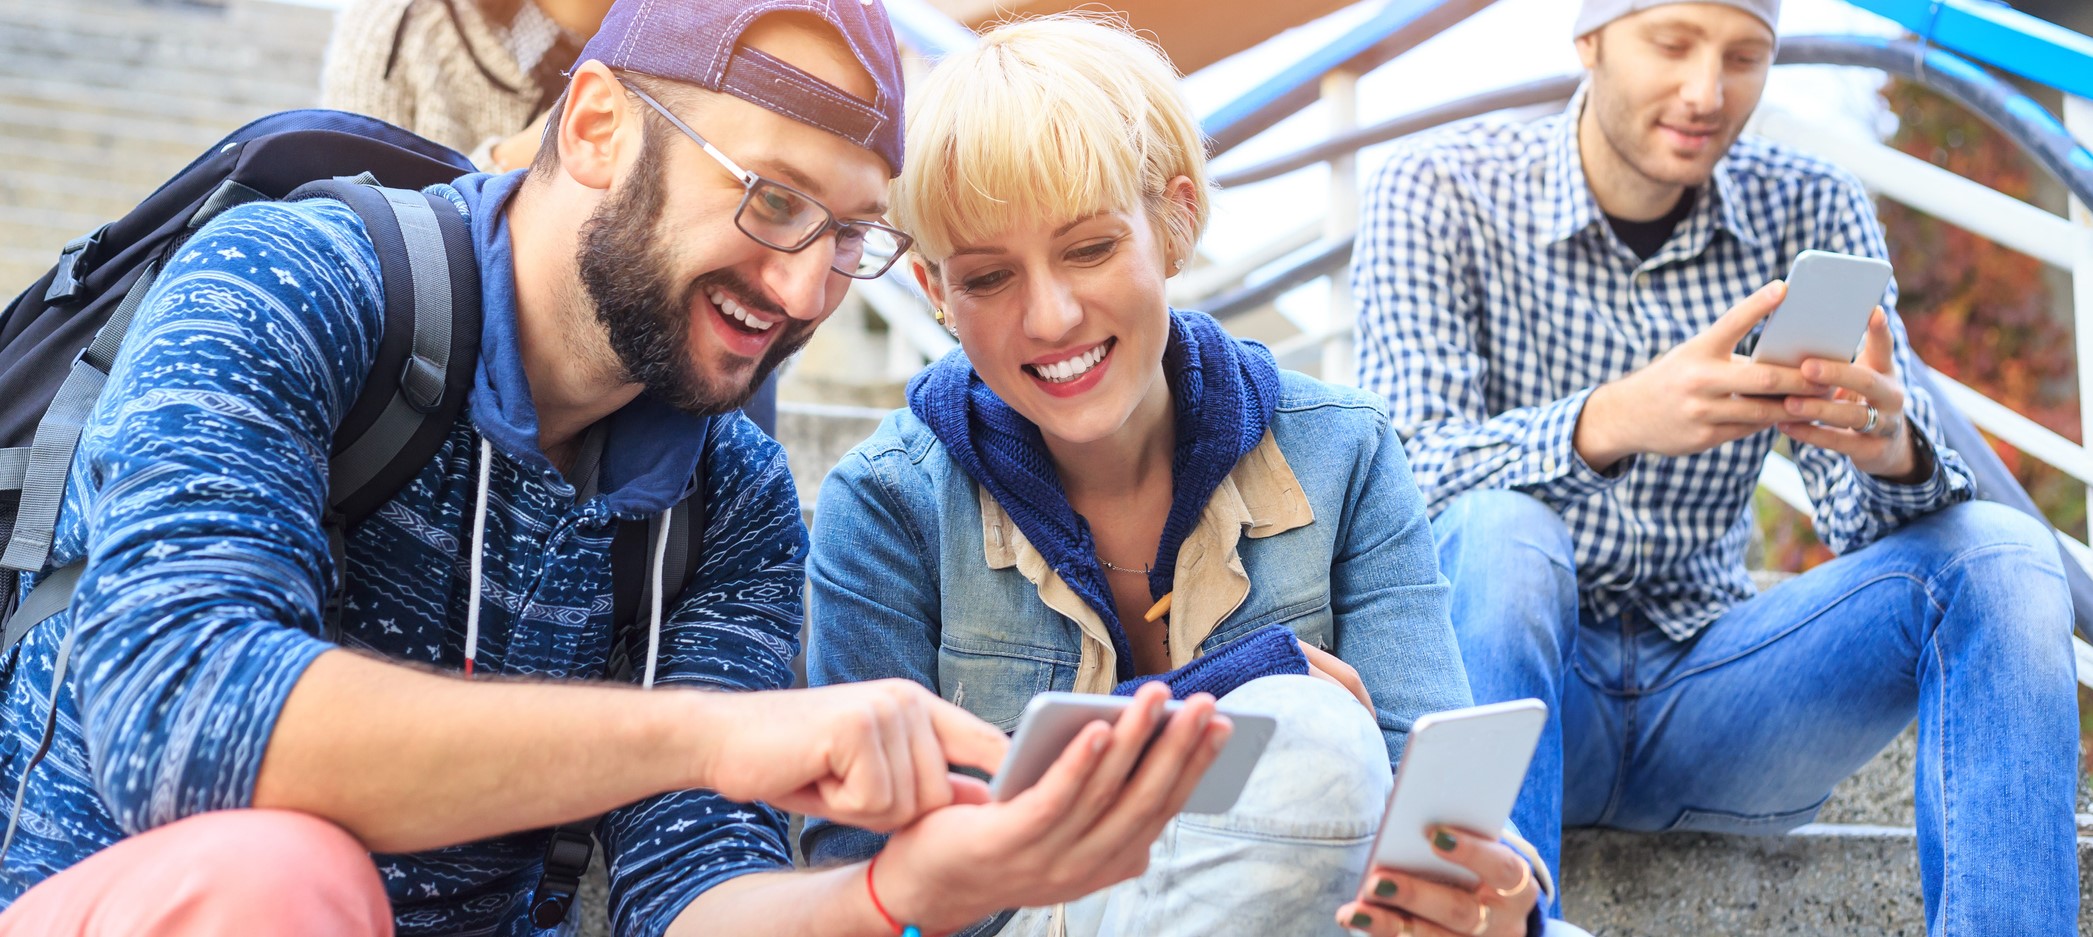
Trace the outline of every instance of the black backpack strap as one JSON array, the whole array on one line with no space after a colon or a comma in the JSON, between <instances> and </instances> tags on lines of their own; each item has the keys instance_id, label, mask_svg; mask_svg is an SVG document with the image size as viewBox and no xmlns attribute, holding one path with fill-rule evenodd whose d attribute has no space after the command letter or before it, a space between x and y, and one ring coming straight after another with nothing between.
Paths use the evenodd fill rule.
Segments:
<instances>
[{"instance_id":1,"label":"black backpack strap","mask_svg":"<svg viewBox=\"0 0 2093 937\"><path fill-rule=\"evenodd\" d=\"M74 358L71 369L41 418L28 451L9 450L8 462L19 463L21 500L13 531L0 562L7 569L28 572L40 572L48 559L78 437L98 400L135 313L156 280L159 264L153 261L139 272L118 306L87 347Z\"/></svg>"},{"instance_id":2,"label":"black backpack strap","mask_svg":"<svg viewBox=\"0 0 2093 937\"><path fill-rule=\"evenodd\" d=\"M612 544L613 601L612 678L623 679L629 670L631 636L643 632L642 623L651 615L652 566L650 553L660 534L661 517L618 521ZM544 929L563 922L593 853L592 831L595 819L553 827L530 907L533 925ZM704 422L699 458L689 494L670 510L668 537L663 550L663 602L671 602L692 579L702 557L710 452L714 420Z\"/></svg>"},{"instance_id":3,"label":"black backpack strap","mask_svg":"<svg viewBox=\"0 0 2093 937\"><path fill-rule=\"evenodd\" d=\"M650 609L652 577L651 551L660 535L660 515L618 522L612 546L613 614L614 639L631 636L644 625ZM715 419L705 420L700 455L689 494L669 511L670 529L663 562L664 602L670 602L691 579L702 559L708 480L708 466ZM617 660L626 643L614 640L613 679L625 676Z\"/></svg>"},{"instance_id":4,"label":"black backpack strap","mask_svg":"<svg viewBox=\"0 0 2093 937\"><path fill-rule=\"evenodd\" d=\"M330 466L330 502L353 527L426 466L462 409L473 377L469 364L477 361L480 319L478 270L469 228L455 206L442 196L338 179L301 186L291 198L326 196L345 202L363 219L377 253L386 296L384 335L369 380L338 426Z\"/></svg>"},{"instance_id":5,"label":"black backpack strap","mask_svg":"<svg viewBox=\"0 0 2093 937\"><path fill-rule=\"evenodd\" d=\"M337 428L330 461L329 510L323 521L335 573L324 617L330 639L339 641L348 532L404 486L433 458L465 405L477 360L481 317L477 260L468 225L449 199L429 193L379 187L366 176L309 183L293 192L289 198L330 197L348 205L364 223L378 257L385 296L384 325L378 353L364 388Z\"/></svg>"}]
</instances>

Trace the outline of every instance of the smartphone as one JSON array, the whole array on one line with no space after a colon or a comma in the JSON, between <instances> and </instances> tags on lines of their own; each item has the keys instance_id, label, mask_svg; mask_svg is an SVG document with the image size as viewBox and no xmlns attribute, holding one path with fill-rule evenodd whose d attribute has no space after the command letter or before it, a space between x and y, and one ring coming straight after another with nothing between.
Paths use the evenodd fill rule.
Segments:
<instances>
[{"instance_id":1,"label":"smartphone","mask_svg":"<svg viewBox=\"0 0 2093 937\"><path fill-rule=\"evenodd\" d=\"M1488 835L1504 829L1547 717L1547 706L1538 699L1524 699L1424 715L1415 722L1399 765L1387 809L1373 848L1370 868L1391 868L1463 888L1474 888L1479 880L1469 869L1442 858L1428 843L1433 831L1443 826Z\"/></svg>"},{"instance_id":2,"label":"smartphone","mask_svg":"<svg viewBox=\"0 0 2093 937\"><path fill-rule=\"evenodd\" d=\"M1797 255L1788 274L1786 296L1765 322L1751 354L1754 361L1794 368L1812 358L1851 362L1862 340L1874 308L1881 303L1892 276L1891 264L1879 259L1818 250L1806 250Z\"/></svg>"},{"instance_id":3,"label":"smartphone","mask_svg":"<svg viewBox=\"0 0 2093 937\"><path fill-rule=\"evenodd\" d=\"M1048 691L1033 698L1024 711L1006 758L990 784L991 798L997 801L1009 800L1038 782L1085 726L1096 720L1113 724L1134 702L1133 698ZM1201 814L1225 813L1232 808L1276 729L1276 720L1269 715L1219 708L1233 723L1233 733L1192 794L1182 812ZM1183 704L1173 700L1165 704L1166 719L1158 723L1150 743Z\"/></svg>"}]
</instances>

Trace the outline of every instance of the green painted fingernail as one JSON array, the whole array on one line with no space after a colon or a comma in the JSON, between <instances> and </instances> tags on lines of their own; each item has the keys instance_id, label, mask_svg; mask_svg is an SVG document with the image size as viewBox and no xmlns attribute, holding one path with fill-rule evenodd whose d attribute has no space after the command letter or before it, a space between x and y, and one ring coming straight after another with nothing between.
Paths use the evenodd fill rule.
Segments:
<instances>
[{"instance_id":1,"label":"green painted fingernail","mask_svg":"<svg viewBox=\"0 0 2093 937\"><path fill-rule=\"evenodd\" d=\"M1373 923L1373 919L1368 915L1362 912L1358 912L1353 915L1350 922L1353 927L1363 928L1369 926Z\"/></svg>"},{"instance_id":2,"label":"green painted fingernail","mask_svg":"<svg viewBox=\"0 0 2093 937\"><path fill-rule=\"evenodd\" d=\"M1435 833L1433 840L1434 845L1441 851L1452 851L1457 844L1453 836L1447 832L1442 830Z\"/></svg>"},{"instance_id":3,"label":"green painted fingernail","mask_svg":"<svg viewBox=\"0 0 2093 937\"><path fill-rule=\"evenodd\" d=\"M1397 885L1393 880L1383 879L1377 882L1374 887L1374 894L1379 898L1385 899L1395 896L1398 890Z\"/></svg>"}]
</instances>

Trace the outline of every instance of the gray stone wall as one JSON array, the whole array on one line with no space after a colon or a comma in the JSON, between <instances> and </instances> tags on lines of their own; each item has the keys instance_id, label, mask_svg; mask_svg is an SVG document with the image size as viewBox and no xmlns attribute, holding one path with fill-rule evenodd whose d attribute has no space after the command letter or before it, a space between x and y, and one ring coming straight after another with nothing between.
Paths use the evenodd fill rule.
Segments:
<instances>
[{"instance_id":1,"label":"gray stone wall","mask_svg":"<svg viewBox=\"0 0 2093 937\"><path fill-rule=\"evenodd\" d=\"M10 298L52 265L62 244L122 214L222 136L254 118L277 110L313 106L317 99L321 60L333 14L328 9L260 0L218 0L208 3L151 3L138 0L0 0L0 296Z\"/></svg>"}]
</instances>

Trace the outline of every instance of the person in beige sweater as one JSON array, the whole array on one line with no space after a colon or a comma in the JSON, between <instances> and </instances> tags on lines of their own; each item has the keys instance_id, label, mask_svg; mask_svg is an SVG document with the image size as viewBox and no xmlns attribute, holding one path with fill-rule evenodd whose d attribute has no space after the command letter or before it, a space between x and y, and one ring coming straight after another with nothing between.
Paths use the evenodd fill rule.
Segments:
<instances>
[{"instance_id":1,"label":"person in beige sweater","mask_svg":"<svg viewBox=\"0 0 2093 937\"><path fill-rule=\"evenodd\" d=\"M321 106L374 116L468 154L476 166L494 173L527 166L535 156L547 110L566 83L563 75L612 5L610 0L351 0L339 15L324 67Z\"/></svg>"}]
</instances>

